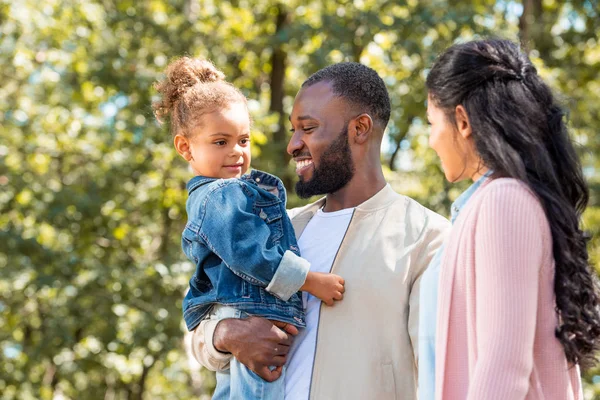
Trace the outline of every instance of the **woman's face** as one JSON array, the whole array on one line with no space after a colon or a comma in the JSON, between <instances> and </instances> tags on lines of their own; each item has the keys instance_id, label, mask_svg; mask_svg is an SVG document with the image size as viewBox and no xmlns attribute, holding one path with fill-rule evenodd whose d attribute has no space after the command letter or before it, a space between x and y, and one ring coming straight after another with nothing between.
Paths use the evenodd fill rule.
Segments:
<instances>
[{"instance_id":1,"label":"woman's face","mask_svg":"<svg viewBox=\"0 0 600 400\"><path fill-rule=\"evenodd\" d=\"M428 121L431 126L429 140L429 145L437 154L440 159L442 168L444 172L446 179L451 182L457 182L472 177L473 172L473 168L472 164L474 149L469 137L463 137L462 133L457 128L448 118L442 109L437 107L431 97L428 95L427 112ZM456 121L459 126L463 121Z\"/></svg>"}]
</instances>

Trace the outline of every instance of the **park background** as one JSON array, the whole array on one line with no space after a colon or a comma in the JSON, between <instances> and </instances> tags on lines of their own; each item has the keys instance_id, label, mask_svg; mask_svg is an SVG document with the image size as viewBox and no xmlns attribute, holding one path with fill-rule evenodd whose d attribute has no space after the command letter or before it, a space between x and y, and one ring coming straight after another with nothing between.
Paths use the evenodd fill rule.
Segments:
<instances>
[{"instance_id":1,"label":"park background","mask_svg":"<svg viewBox=\"0 0 600 400\"><path fill-rule=\"evenodd\" d=\"M589 247L592 264L600 271L600 58L600 18L598 1L526 0L522 1L360 0L286 0L0 0L0 350L0 399L175 399L208 398L214 386L214 376L191 362L185 347L181 303L193 266L183 258L179 240L185 218L185 184L191 173L173 151L168 127L157 125L150 109L156 94L152 86L172 58L184 55L208 57L247 95L253 120L253 167L278 174L291 190L295 177L285 149L290 134L288 118L294 96L304 79L327 64L343 61L359 61L377 70L388 85L392 103L392 114L381 157L387 177L397 191L411 196L436 211L448 216L450 204L467 184L451 185L445 181L434 152L427 147L424 79L436 55L453 43L494 35L522 42L540 73L555 91L568 111L569 129L577 144L592 197L583 221L593 237ZM586 399L600 399L600 368L585 374ZM304 204L290 191L290 206Z\"/></svg>"}]
</instances>

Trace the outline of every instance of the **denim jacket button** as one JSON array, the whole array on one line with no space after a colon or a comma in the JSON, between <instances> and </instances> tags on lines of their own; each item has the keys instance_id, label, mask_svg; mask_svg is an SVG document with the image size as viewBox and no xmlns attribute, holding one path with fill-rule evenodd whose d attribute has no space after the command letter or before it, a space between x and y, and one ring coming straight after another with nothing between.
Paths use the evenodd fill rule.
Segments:
<instances>
[{"instance_id":1,"label":"denim jacket button","mask_svg":"<svg viewBox=\"0 0 600 400\"><path fill-rule=\"evenodd\" d=\"M259 214L259 217L264 220L267 218L267 214L263 211L265 210L261 210Z\"/></svg>"},{"instance_id":2,"label":"denim jacket button","mask_svg":"<svg viewBox=\"0 0 600 400\"><path fill-rule=\"evenodd\" d=\"M256 177L258 178L255 178L255 180L257 183L260 182L260 178Z\"/></svg>"}]
</instances>

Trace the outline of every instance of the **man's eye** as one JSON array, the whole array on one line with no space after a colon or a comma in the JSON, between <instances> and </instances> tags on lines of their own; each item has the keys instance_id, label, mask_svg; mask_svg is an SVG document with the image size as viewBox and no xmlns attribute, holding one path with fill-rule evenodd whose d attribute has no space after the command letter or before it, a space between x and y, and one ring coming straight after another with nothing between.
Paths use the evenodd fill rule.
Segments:
<instances>
[{"instance_id":1,"label":"man's eye","mask_svg":"<svg viewBox=\"0 0 600 400\"><path fill-rule=\"evenodd\" d=\"M316 128L314 127L307 127L303 128L304 133L305 132L308 132L313 130Z\"/></svg>"}]
</instances>

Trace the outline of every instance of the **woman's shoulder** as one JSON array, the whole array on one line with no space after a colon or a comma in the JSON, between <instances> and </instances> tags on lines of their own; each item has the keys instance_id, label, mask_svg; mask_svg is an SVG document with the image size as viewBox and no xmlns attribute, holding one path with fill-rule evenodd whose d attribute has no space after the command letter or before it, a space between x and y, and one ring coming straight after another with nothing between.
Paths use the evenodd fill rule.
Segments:
<instances>
[{"instance_id":1,"label":"woman's shoulder","mask_svg":"<svg viewBox=\"0 0 600 400\"><path fill-rule=\"evenodd\" d=\"M534 191L523 182L517 179L511 178L496 178L481 187L477 202L477 211L478 219L494 220L498 222L509 220L520 219L520 225L534 224L535 226L528 226L528 229L539 229L543 232L549 233L549 227L546 215L542 204Z\"/></svg>"},{"instance_id":2,"label":"woman's shoulder","mask_svg":"<svg viewBox=\"0 0 600 400\"><path fill-rule=\"evenodd\" d=\"M525 183L518 179L512 178L496 178L490 180L480 188L480 192L478 196L480 204L497 204L495 205L511 204L517 202L525 206L542 208L537 195Z\"/></svg>"}]
</instances>

